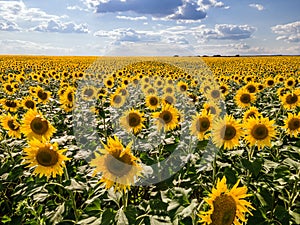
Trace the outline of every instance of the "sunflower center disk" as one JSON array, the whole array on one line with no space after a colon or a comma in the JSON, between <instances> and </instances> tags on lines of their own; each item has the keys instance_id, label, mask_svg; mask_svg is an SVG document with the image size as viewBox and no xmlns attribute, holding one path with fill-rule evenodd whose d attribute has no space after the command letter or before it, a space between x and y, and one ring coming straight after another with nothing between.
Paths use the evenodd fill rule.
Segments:
<instances>
[{"instance_id":1,"label":"sunflower center disk","mask_svg":"<svg viewBox=\"0 0 300 225\"><path fill-rule=\"evenodd\" d=\"M256 125L252 128L251 133L252 137L256 139L257 140L264 140L267 136L268 138L268 130L266 126L262 124L258 124Z\"/></svg>"},{"instance_id":2,"label":"sunflower center disk","mask_svg":"<svg viewBox=\"0 0 300 225\"><path fill-rule=\"evenodd\" d=\"M251 93L255 93L256 89L255 86L251 85L247 87L247 90Z\"/></svg>"},{"instance_id":3,"label":"sunflower center disk","mask_svg":"<svg viewBox=\"0 0 300 225\"><path fill-rule=\"evenodd\" d=\"M45 134L48 130L49 129L48 122L46 120L39 117L37 117L33 119L30 125L32 131L37 134L41 135Z\"/></svg>"},{"instance_id":4,"label":"sunflower center disk","mask_svg":"<svg viewBox=\"0 0 300 225\"><path fill-rule=\"evenodd\" d=\"M121 103L122 99L119 95L115 95L117 96L114 96L113 101L117 104Z\"/></svg>"},{"instance_id":5,"label":"sunflower center disk","mask_svg":"<svg viewBox=\"0 0 300 225\"><path fill-rule=\"evenodd\" d=\"M34 109L34 102L30 100L29 100L25 102L25 106L30 109Z\"/></svg>"},{"instance_id":6,"label":"sunflower center disk","mask_svg":"<svg viewBox=\"0 0 300 225\"><path fill-rule=\"evenodd\" d=\"M140 125L140 123L141 119L139 115L135 113L130 113L128 116L128 122L130 127L135 127L139 125Z\"/></svg>"},{"instance_id":7,"label":"sunflower center disk","mask_svg":"<svg viewBox=\"0 0 300 225\"><path fill-rule=\"evenodd\" d=\"M151 100L149 101L151 106L155 106L159 103L158 102L157 98L153 97L149 99Z\"/></svg>"},{"instance_id":8,"label":"sunflower center disk","mask_svg":"<svg viewBox=\"0 0 300 225\"><path fill-rule=\"evenodd\" d=\"M160 116L160 117L164 122L165 123L167 124L171 122L172 120L172 114L168 111L163 111Z\"/></svg>"},{"instance_id":9,"label":"sunflower center disk","mask_svg":"<svg viewBox=\"0 0 300 225\"><path fill-rule=\"evenodd\" d=\"M48 96L47 93L43 92L44 91L39 91L38 93L38 97L42 100L46 100Z\"/></svg>"},{"instance_id":10,"label":"sunflower center disk","mask_svg":"<svg viewBox=\"0 0 300 225\"><path fill-rule=\"evenodd\" d=\"M223 139L226 140L230 140L234 138L236 134L236 128L234 126L230 125L226 125L222 128L221 132L222 132L221 134L223 135Z\"/></svg>"},{"instance_id":11,"label":"sunflower center disk","mask_svg":"<svg viewBox=\"0 0 300 225\"><path fill-rule=\"evenodd\" d=\"M8 100L8 101L5 102L5 104L7 107L11 107L14 108L18 105L13 101Z\"/></svg>"},{"instance_id":12,"label":"sunflower center disk","mask_svg":"<svg viewBox=\"0 0 300 225\"><path fill-rule=\"evenodd\" d=\"M225 194L222 195L217 197L216 198L213 203L213 207L214 209L212 215L211 213L211 217L212 223L210 224L217 225L231 225L233 222L236 216L236 210L237 208L235 200L232 197Z\"/></svg>"},{"instance_id":13,"label":"sunflower center disk","mask_svg":"<svg viewBox=\"0 0 300 225\"><path fill-rule=\"evenodd\" d=\"M211 96L215 99L219 98L220 96L220 92L218 90L214 90L211 92Z\"/></svg>"},{"instance_id":14,"label":"sunflower center disk","mask_svg":"<svg viewBox=\"0 0 300 225\"><path fill-rule=\"evenodd\" d=\"M89 97L93 96L94 92L92 89L87 89L86 91L85 89L84 95L88 97Z\"/></svg>"},{"instance_id":15,"label":"sunflower center disk","mask_svg":"<svg viewBox=\"0 0 300 225\"><path fill-rule=\"evenodd\" d=\"M43 149L39 149L37 155L36 154L36 159L39 165L45 166L46 167L50 167L56 165L58 162L58 156L57 152L48 148L41 148Z\"/></svg>"},{"instance_id":16,"label":"sunflower center disk","mask_svg":"<svg viewBox=\"0 0 300 225\"><path fill-rule=\"evenodd\" d=\"M287 104L295 104L298 100L298 96L297 95L293 95L291 94L287 96L286 100Z\"/></svg>"},{"instance_id":17,"label":"sunflower center disk","mask_svg":"<svg viewBox=\"0 0 300 225\"><path fill-rule=\"evenodd\" d=\"M69 92L71 93L68 93L67 97L70 102L74 101L73 100L73 93Z\"/></svg>"},{"instance_id":18,"label":"sunflower center disk","mask_svg":"<svg viewBox=\"0 0 300 225\"><path fill-rule=\"evenodd\" d=\"M118 177L122 177L128 175L129 172L131 171L132 165L131 159L129 155L126 154L121 157L115 157L112 155L108 155L106 159L106 166L109 172L113 175Z\"/></svg>"},{"instance_id":19,"label":"sunflower center disk","mask_svg":"<svg viewBox=\"0 0 300 225\"><path fill-rule=\"evenodd\" d=\"M245 104L247 104L251 102L251 99L249 94L244 94L240 97L240 101Z\"/></svg>"},{"instance_id":20,"label":"sunflower center disk","mask_svg":"<svg viewBox=\"0 0 300 225\"><path fill-rule=\"evenodd\" d=\"M196 124L196 128L198 132L206 132L204 131L208 130L209 126L210 126L210 122L208 118L200 118L197 122Z\"/></svg>"},{"instance_id":21,"label":"sunflower center disk","mask_svg":"<svg viewBox=\"0 0 300 225\"><path fill-rule=\"evenodd\" d=\"M288 128L291 130L296 130L300 128L300 119L296 118L292 118L288 123Z\"/></svg>"}]
</instances>

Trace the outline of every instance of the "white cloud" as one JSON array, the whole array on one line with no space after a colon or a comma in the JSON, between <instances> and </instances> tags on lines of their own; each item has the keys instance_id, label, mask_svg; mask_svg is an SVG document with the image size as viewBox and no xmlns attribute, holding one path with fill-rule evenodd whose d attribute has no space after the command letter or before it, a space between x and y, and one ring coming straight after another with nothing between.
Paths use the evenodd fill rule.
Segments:
<instances>
[{"instance_id":1,"label":"white cloud","mask_svg":"<svg viewBox=\"0 0 300 225\"><path fill-rule=\"evenodd\" d=\"M0 21L0 30L5 31L19 31L21 30L17 24L13 22L7 21Z\"/></svg>"},{"instance_id":2,"label":"white cloud","mask_svg":"<svg viewBox=\"0 0 300 225\"><path fill-rule=\"evenodd\" d=\"M113 13L132 12L138 14L143 14L150 15L155 18L165 19L182 20L190 20L188 21L200 20L206 17L206 10L212 7L225 8L230 8L226 6L225 7L224 3L216 0L201 0L197 1L193 0L125 0L107 0L103 1L89 0L85 0L85 5L88 5L88 7L95 7L97 13Z\"/></svg>"},{"instance_id":3,"label":"white cloud","mask_svg":"<svg viewBox=\"0 0 300 225\"><path fill-rule=\"evenodd\" d=\"M256 9L260 11L264 10L264 6L260 4L251 3L253 4L249 4L249 6Z\"/></svg>"},{"instance_id":4,"label":"white cloud","mask_svg":"<svg viewBox=\"0 0 300 225\"><path fill-rule=\"evenodd\" d=\"M30 30L34 31L45 32L51 32L70 33L87 33L89 32L86 24L76 24L72 22L68 22L64 23L60 21L50 20L49 21L41 23L41 24L37 26L30 29Z\"/></svg>"},{"instance_id":5,"label":"white cloud","mask_svg":"<svg viewBox=\"0 0 300 225\"><path fill-rule=\"evenodd\" d=\"M115 17L118 19L129 20L134 21L143 20L147 20L147 17L143 16L137 17L123 16L119 15Z\"/></svg>"},{"instance_id":6,"label":"white cloud","mask_svg":"<svg viewBox=\"0 0 300 225\"><path fill-rule=\"evenodd\" d=\"M199 39L200 42L204 40L215 39L239 40L250 38L252 35L256 30L256 28L249 25L244 25L224 24L216 24L214 28L213 29L209 28L207 28L203 25L202 25L197 28L192 29L195 30L195 34L200 40Z\"/></svg>"},{"instance_id":7,"label":"white cloud","mask_svg":"<svg viewBox=\"0 0 300 225\"><path fill-rule=\"evenodd\" d=\"M10 21L43 21L51 19L57 19L64 18L67 16L60 16L48 14L40 9L38 8L29 8L21 1L0 1L1 8L0 9L0 19L1 17L4 19Z\"/></svg>"},{"instance_id":8,"label":"white cloud","mask_svg":"<svg viewBox=\"0 0 300 225\"><path fill-rule=\"evenodd\" d=\"M271 27L271 29L274 33L279 35L277 38L277 40L284 40L284 41L289 43L292 42L300 42L300 21L295 21L297 22L287 23L289 24L278 25Z\"/></svg>"}]
</instances>

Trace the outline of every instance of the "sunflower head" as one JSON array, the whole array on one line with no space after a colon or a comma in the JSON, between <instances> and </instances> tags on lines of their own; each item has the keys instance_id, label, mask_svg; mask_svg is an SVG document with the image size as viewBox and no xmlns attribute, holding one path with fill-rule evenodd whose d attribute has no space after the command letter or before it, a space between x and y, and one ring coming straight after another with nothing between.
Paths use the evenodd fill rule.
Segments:
<instances>
[{"instance_id":1,"label":"sunflower head","mask_svg":"<svg viewBox=\"0 0 300 225\"><path fill-rule=\"evenodd\" d=\"M160 105L160 100L158 96L154 95L150 95L146 96L145 102L147 107L151 110L156 110Z\"/></svg>"},{"instance_id":2,"label":"sunflower head","mask_svg":"<svg viewBox=\"0 0 300 225\"><path fill-rule=\"evenodd\" d=\"M34 139L29 142L29 147L24 149L25 155L24 160L24 164L28 164L27 167L35 167L33 174L39 175L40 177L45 176L49 179L52 175L55 179L56 175L63 175L63 168L65 165L65 161L70 159L62 154L67 150L59 150L57 143L52 144L48 142L44 139L42 141Z\"/></svg>"},{"instance_id":3,"label":"sunflower head","mask_svg":"<svg viewBox=\"0 0 300 225\"><path fill-rule=\"evenodd\" d=\"M49 140L53 134L56 130L50 123L50 122L45 119L42 114L37 111L33 110L30 110L24 115L21 128L21 132L25 134L29 140L30 139L35 138L40 140L44 139Z\"/></svg>"},{"instance_id":4,"label":"sunflower head","mask_svg":"<svg viewBox=\"0 0 300 225\"><path fill-rule=\"evenodd\" d=\"M127 131L129 132L133 132L135 134L139 133L144 126L143 121L144 123L145 119L143 116L143 113L137 110L132 109L130 110L125 112L123 116L121 117L120 118L120 123L123 128Z\"/></svg>"},{"instance_id":5,"label":"sunflower head","mask_svg":"<svg viewBox=\"0 0 300 225\"><path fill-rule=\"evenodd\" d=\"M157 112L153 113L153 116L156 120L157 126L159 130L163 128L166 131L174 130L178 125L179 121L179 113L177 109L173 106L169 104L163 104L162 110L159 112Z\"/></svg>"},{"instance_id":6,"label":"sunflower head","mask_svg":"<svg viewBox=\"0 0 300 225\"><path fill-rule=\"evenodd\" d=\"M8 134L10 137L21 138L20 125L17 120L17 115L13 116L9 113L7 115L3 115L0 117L0 121L2 126L6 131L7 129Z\"/></svg>"},{"instance_id":7,"label":"sunflower head","mask_svg":"<svg viewBox=\"0 0 300 225\"><path fill-rule=\"evenodd\" d=\"M288 117L285 119L284 124L285 122L284 128L289 136L293 137L297 137L299 135L300 131L300 113L296 114L288 113Z\"/></svg>"},{"instance_id":8,"label":"sunflower head","mask_svg":"<svg viewBox=\"0 0 300 225\"><path fill-rule=\"evenodd\" d=\"M193 135L197 136L200 141L206 139L211 135L207 132L209 132L212 126L212 115L205 110L204 110L200 113L202 114L196 114L193 118L190 129L192 135Z\"/></svg>"},{"instance_id":9,"label":"sunflower head","mask_svg":"<svg viewBox=\"0 0 300 225\"><path fill-rule=\"evenodd\" d=\"M204 199L207 204L209 205L210 209L209 211L201 211L199 215L200 219L200 222L206 225L212 224L213 225L240 225L241 223L246 221L245 214L248 213L251 215L250 209L254 209L250 202L246 201L244 198L250 196L247 193L247 187L243 186L244 187L238 187L240 180L235 184L231 190L227 187L226 181L226 177L224 176L221 181L218 178L216 188L212 188L212 192L209 197Z\"/></svg>"},{"instance_id":10,"label":"sunflower head","mask_svg":"<svg viewBox=\"0 0 300 225\"><path fill-rule=\"evenodd\" d=\"M102 178L101 176L100 182L105 183L106 188L109 189L113 187L115 191L125 191L126 189L130 189L130 187L135 181L136 177L141 176L142 169L139 163L139 159L134 156L131 152L131 143L125 147L123 145L117 137L108 137L107 144L103 144L105 148L100 150L100 154L95 152L95 157L90 163L91 167L95 167L93 175L95 175L98 173L102 173Z\"/></svg>"}]
</instances>

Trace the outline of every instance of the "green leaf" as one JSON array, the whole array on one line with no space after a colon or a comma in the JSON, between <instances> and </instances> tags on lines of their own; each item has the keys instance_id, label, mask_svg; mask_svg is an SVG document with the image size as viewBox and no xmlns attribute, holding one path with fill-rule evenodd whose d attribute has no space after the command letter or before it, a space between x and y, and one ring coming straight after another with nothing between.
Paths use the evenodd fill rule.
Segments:
<instances>
[{"instance_id":1,"label":"green leaf","mask_svg":"<svg viewBox=\"0 0 300 225\"><path fill-rule=\"evenodd\" d=\"M62 214L64 213L65 209L65 204L64 202L56 208L55 212L51 218L50 220L54 225L60 222L63 218Z\"/></svg>"},{"instance_id":2,"label":"green leaf","mask_svg":"<svg viewBox=\"0 0 300 225\"><path fill-rule=\"evenodd\" d=\"M112 224L114 220L116 213L112 208L108 208L103 212L102 217L102 219L101 224L104 225Z\"/></svg>"},{"instance_id":3,"label":"green leaf","mask_svg":"<svg viewBox=\"0 0 300 225\"><path fill-rule=\"evenodd\" d=\"M11 218L9 216L5 215L4 215L1 220L2 223L7 223L11 221Z\"/></svg>"}]
</instances>

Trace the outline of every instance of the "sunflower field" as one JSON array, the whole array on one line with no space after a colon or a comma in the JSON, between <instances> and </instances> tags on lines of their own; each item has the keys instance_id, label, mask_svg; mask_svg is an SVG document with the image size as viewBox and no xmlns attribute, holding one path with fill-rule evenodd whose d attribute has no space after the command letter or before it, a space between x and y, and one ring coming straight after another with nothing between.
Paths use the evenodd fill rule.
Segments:
<instances>
[{"instance_id":1,"label":"sunflower field","mask_svg":"<svg viewBox=\"0 0 300 225\"><path fill-rule=\"evenodd\" d=\"M25 56L1 55L0 63L0 224L15 225L23 224L38 225L58 224L63 225L106 225L110 224L183 225L232 225L248 224L265 225L271 224L286 225L300 224L300 57L294 56L238 57L91 57Z\"/></svg>"}]
</instances>

